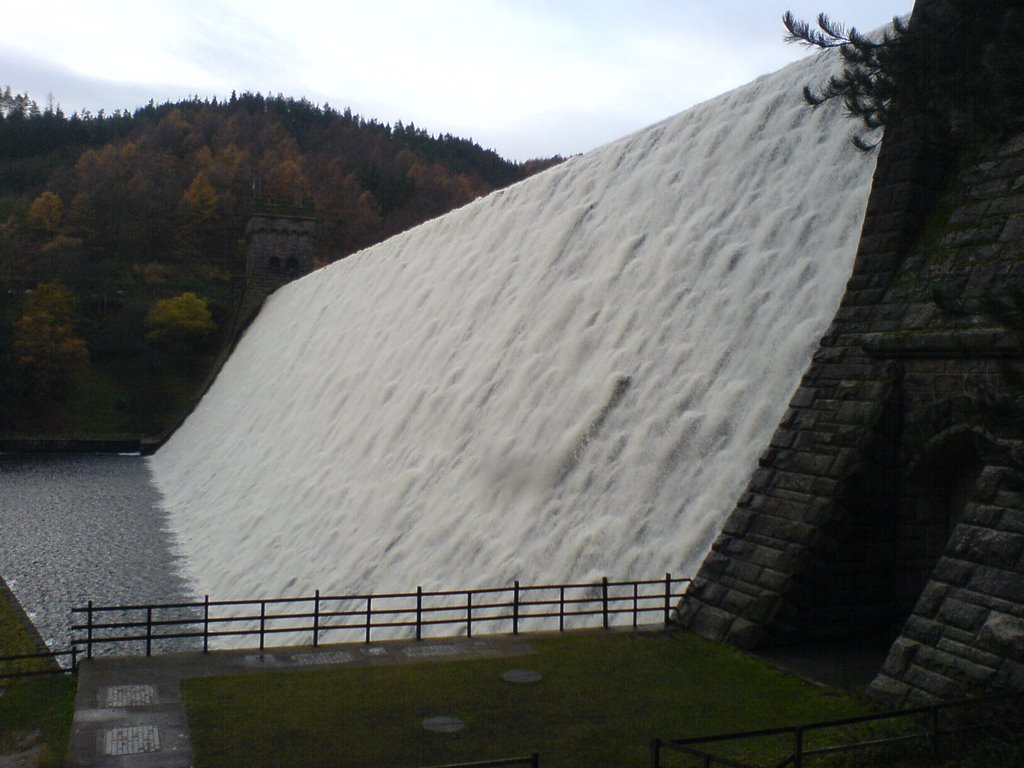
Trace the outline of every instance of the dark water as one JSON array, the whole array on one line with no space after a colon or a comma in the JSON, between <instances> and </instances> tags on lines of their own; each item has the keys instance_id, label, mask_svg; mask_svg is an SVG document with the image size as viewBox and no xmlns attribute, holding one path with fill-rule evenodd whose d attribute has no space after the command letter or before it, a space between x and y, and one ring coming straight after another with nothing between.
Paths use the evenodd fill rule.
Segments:
<instances>
[{"instance_id":1,"label":"dark water","mask_svg":"<svg viewBox=\"0 0 1024 768\"><path fill-rule=\"evenodd\" d=\"M97 604L164 602L195 598L181 574L165 512L159 508L159 493L151 482L145 460L137 456L101 455L36 455L0 454L0 571L51 648L64 650L70 641L71 609L92 600Z\"/></svg>"}]
</instances>

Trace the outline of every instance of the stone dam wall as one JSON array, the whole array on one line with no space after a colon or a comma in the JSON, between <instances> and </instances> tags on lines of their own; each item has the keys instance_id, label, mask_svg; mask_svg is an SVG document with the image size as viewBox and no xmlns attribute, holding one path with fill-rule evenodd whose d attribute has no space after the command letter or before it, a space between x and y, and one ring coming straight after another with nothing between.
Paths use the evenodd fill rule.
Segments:
<instances>
[{"instance_id":1,"label":"stone dam wall","mask_svg":"<svg viewBox=\"0 0 1024 768\"><path fill-rule=\"evenodd\" d=\"M679 607L679 622L703 635L749 648L865 637L894 641L870 693L890 704L935 700L996 689L1024 689L1024 378L1019 375L1024 318L1014 316L1013 292L1024 290L1024 136L1016 136L949 157L921 145L912 126L889 129L882 146L854 269L839 309L753 477Z\"/></svg>"}]
</instances>

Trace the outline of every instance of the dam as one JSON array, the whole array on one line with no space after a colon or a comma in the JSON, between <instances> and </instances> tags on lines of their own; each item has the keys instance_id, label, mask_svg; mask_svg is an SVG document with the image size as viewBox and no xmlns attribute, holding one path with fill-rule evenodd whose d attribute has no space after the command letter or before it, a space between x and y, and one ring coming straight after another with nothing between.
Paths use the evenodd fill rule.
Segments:
<instances>
[{"instance_id":1,"label":"dam","mask_svg":"<svg viewBox=\"0 0 1024 768\"><path fill-rule=\"evenodd\" d=\"M875 160L851 146L846 119L837 105L808 110L800 89L834 72L835 56L812 57L439 218L283 287L271 296L199 406L150 463L195 592L222 599L301 594L504 584L655 576L694 572L736 502L837 308L852 266Z\"/></svg>"}]
</instances>

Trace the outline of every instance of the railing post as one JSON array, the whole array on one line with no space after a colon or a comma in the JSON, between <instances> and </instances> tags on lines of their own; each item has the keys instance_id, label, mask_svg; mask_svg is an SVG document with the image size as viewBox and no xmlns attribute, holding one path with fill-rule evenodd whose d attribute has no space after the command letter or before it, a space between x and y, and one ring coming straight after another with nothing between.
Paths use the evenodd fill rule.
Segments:
<instances>
[{"instance_id":1,"label":"railing post","mask_svg":"<svg viewBox=\"0 0 1024 768\"><path fill-rule=\"evenodd\" d=\"M314 603L313 632L313 647L318 647L319 616L320 594L320 589L315 590Z\"/></svg>"},{"instance_id":2,"label":"railing post","mask_svg":"<svg viewBox=\"0 0 1024 768\"><path fill-rule=\"evenodd\" d=\"M416 640L422 640L422 593L423 591L421 586L417 586L416 624Z\"/></svg>"},{"instance_id":3,"label":"railing post","mask_svg":"<svg viewBox=\"0 0 1024 768\"><path fill-rule=\"evenodd\" d=\"M87 658L92 659L93 629L93 601L89 599L87 607Z\"/></svg>"},{"instance_id":4,"label":"railing post","mask_svg":"<svg viewBox=\"0 0 1024 768\"><path fill-rule=\"evenodd\" d=\"M151 656L152 632L152 607L148 606L146 610L147 611L146 622L146 655L147 657Z\"/></svg>"},{"instance_id":5,"label":"railing post","mask_svg":"<svg viewBox=\"0 0 1024 768\"><path fill-rule=\"evenodd\" d=\"M204 654L208 653L209 643L209 596L208 594L204 596L203 632L203 652Z\"/></svg>"},{"instance_id":6,"label":"railing post","mask_svg":"<svg viewBox=\"0 0 1024 768\"><path fill-rule=\"evenodd\" d=\"M608 612L609 608L608 603L608 579L605 575L602 580L602 604L603 626L604 630L609 628L609 617Z\"/></svg>"},{"instance_id":7,"label":"railing post","mask_svg":"<svg viewBox=\"0 0 1024 768\"><path fill-rule=\"evenodd\" d=\"M565 586L560 586L559 615L559 632L564 632L565 599Z\"/></svg>"},{"instance_id":8,"label":"railing post","mask_svg":"<svg viewBox=\"0 0 1024 768\"><path fill-rule=\"evenodd\" d=\"M520 582L517 580L514 581L513 608L513 635L518 635L519 608L519 598Z\"/></svg>"},{"instance_id":9,"label":"railing post","mask_svg":"<svg viewBox=\"0 0 1024 768\"><path fill-rule=\"evenodd\" d=\"M638 584L634 581L633 588L633 628L636 629L638 625Z\"/></svg>"},{"instance_id":10,"label":"railing post","mask_svg":"<svg viewBox=\"0 0 1024 768\"><path fill-rule=\"evenodd\" d=\"M265 632L266 602L265 599L260 601L261 607L259 637L259 648L261 652L264 650L265 642L264 638Z\"/></svg>"},{"instance_id":11,"label":"railing post","mask_svg":"<svg viewBox=\"0 0 1024 768\"><path fill-rule=\"evenodd\" d=\"M73 674L77 674L78 663L77 654L77 646L73 645L71 647L72 663L71 668Z\"/></svg>"},{"instance_id":12,"label":"railing post","mask_svg":"<svg viewBox=\"0 0 1024 768\"><path fill-rule=\"evenodd\" d=\"M472 592L467 590L467 637L472 638Z\"/></svg>"},{"instance_id":13,"label":"railing post","mask_svg":"<svg viewBox=\"0 0 1024 768\"><path fill-rule=\"evenodd\" d=\"M665 589L664 612L664 622L667 626L670 622L671 598L671 574L666 572L665 579Z\"/></svg>"},{"instance_id":14,"label":"railing post","mask_svg":"<svg viewBox=\"0 0 1024 768\"><path fill-rule=\"evenodd\" d=\"M539 768L539 752L532 752L530 762L531 768Z\"/></svg>"},{"instance_id":15,"label":"railing post","mask_svg":"<svg viewBox=\"0 0 1024 768\"><path fill-rule=\"evenodd\" d=\"M369 644L371 639L372 613L372 596L367 596L366 614L365 643Z\"/></svg>"},{"instance_id":16,"label":"railing post","mask_svg":"<svg viewBox=\"0 0 1024 768\"><path fill-rule=\"evenodd\" d=\"M939 734L939 707L934 704L931 708L931 735L933 756L937 759L940 755Z\"/></svg>"},{"instance_id":17,"label":"railing post","mask_svg":"<svg viewBox=\"0 0 1024 768\"><path fill-rule=\"evenodd\" d=\"M794 728L795 743L794 764L794 768L802 768L803 764L803 729L799 726Z\"/></svg>"},{"instance_id":18,"label":"railing post","mask_svg":"<svg viewBox=\"0 0 1024 768\"><path fill-rule=\"evenodd\" d=\"M660 738L653 738L650 744L650 768L660 768Z\"/></svg>"}]
</instances>

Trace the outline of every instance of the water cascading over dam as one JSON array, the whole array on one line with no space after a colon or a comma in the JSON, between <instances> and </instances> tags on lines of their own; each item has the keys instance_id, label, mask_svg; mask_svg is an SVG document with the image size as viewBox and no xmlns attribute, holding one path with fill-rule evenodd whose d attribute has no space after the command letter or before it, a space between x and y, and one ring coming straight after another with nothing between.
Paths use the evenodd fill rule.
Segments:
<instances>
[{"instance_id":1,"label":"water cascading over dam","mask_svg":"<svg viewBox=\"0 0 1024 768\"><path fill-rule=\"evenodd\" d=\"M151 463L197 592L220 598L372 591L554 581L687 575L694 571L749 479L844 291L860 231L875 158L852 147L846 120L837 106L810 110L800 98L803 84L822 81L836 64L831 56L803 61L426 224L284 287L271 297L203 401Z\"/></svg>"}]
</instances>

